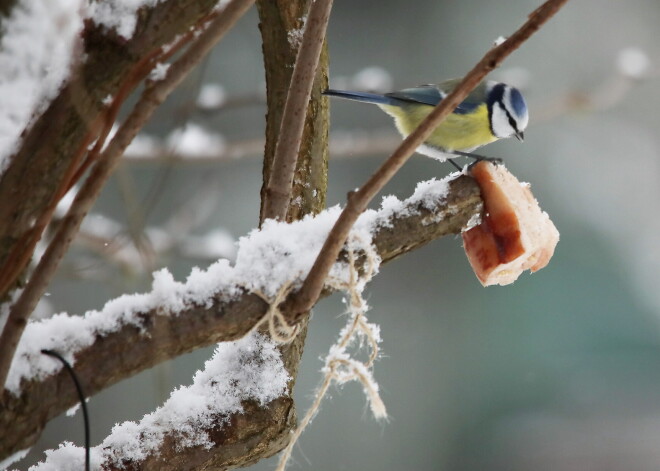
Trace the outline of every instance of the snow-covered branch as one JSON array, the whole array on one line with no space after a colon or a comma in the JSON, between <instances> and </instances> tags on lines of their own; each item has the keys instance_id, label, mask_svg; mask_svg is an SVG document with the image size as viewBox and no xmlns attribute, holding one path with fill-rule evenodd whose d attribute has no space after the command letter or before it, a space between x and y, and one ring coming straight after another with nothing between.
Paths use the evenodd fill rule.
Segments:
<instances>
[{"instance_id":1,"label":"snow-covered branch","mask_svg":"<svg viewBox=\"0 0 660 471\"><path fill-rule=\"evenodd\" d=\"M237 340L254 328L268 310L268 304L263 298L274 298L282 286L292 282L295 290L307 273L327 234L341 211L336 207L292 224L270 222L240 240L235 266L221 259L204 271L195 268L184 284L176 282L166 270L155 273L152 291L144 294L126 295L111 301L100 311L91 311L80 317L61 314L45 321L31 323L26 329L10 372L7 389L1 397L5 412L0 417L0 457L5 457L31 445L49 420L75 404L76 398L68 378L54 362L38 353L43 348L57 350L72 362L88 394L92 395L118 381L161 362L192 350L218 342ZM479 190L471 178L457 175L444 180L419 183L414 195L404 201L389 196L378 211L371 210L364 213L354 228L357 242L351 242L359 260L359 244L373 244L381 260L385 262L443 235L459 233L482 210ZM348 278L347 263L337 262L330 276L336 279Z\"/></svg>"},{"instance_id":2,"label":"snow-covered branch","mask_svg":"<svg viewBox=\"0 0 660 471\"><path fill-rule=\"evenodd\" d=\"M163 405L137 422L131 421L116 425L102 443L91 450L91 461L94 469L144 469L177 470L206 468L211 463L216 467L224 467L236 457L227 451L233 441L241 443L254 431L241 426L241 416L257 412L285 394L290 377L285 368L280 353L272 341L259 333L253 333L240 340L219 344L211 359L206 362L204 370L196 372L192 385L176 389ZM84 449L65 442L59 449L47 452L47 459L30 469L37 471L55 470L62 471L83 469ZM285 414L273 421L276 429L287 426L290 419ZM292 405L283 398L271 406L286 412ZM263 430L258 439L265 439Z\"/></svg>"}]
</instances>

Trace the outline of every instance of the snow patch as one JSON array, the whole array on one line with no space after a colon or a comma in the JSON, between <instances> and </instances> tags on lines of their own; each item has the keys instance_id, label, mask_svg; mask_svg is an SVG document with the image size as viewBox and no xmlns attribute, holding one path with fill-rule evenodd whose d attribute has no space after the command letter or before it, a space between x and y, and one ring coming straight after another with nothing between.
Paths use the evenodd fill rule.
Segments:
<instances>
[{"instance_id":1,"label":"snow patch","mask_svg":"<svg viewBox=\"0 0 660 471\"><path fill-rule=\"evenodd\" d=\"M6 469L12 464L21 460L26 457L29 452L31 448L29 448L16 452L0 462L0 469Z\"/></svg>"},{"instance_id":2,"label":"snow patch","mask_svg":"<svg viewBox=\"0 0 660 471\"><path fill-rule=\"evenodd\" d=\"M0 112L0 174L6 169L10 156L18 150L21 134L31 123L31 119L44 111L49 102L53 99L68 76L73 56L73 48L76 38L82 27L82 19L78 13L81 6L81 0L25 0L11 10L11 15L2 21L3 34L0 40L0 94L3 106Z\"/></svg>"},{"instance_id":3,"label":"snow patch","mask_svg":"<svg viewBox=\"0 0 660 471\"><path fill-rule=\"evenodd\" d=\"M300 28L296 29L295 28L288 31L287 35L288 37L288 41L290 45L293 49L297 49L300 47L304 33L304 30L307 19L307 14L300 19L302 23Z\"/></svg>"},{"instance_id":4,"label":"snow patch","mask_svg":"<svg viewBox=\"0 0 660 471\"><path fill-rule=\"evenodd\" d=\"M168 72L171 63L157 63L150 72L149 76L149 80L154 81L160 81L164 79L167 75L167 70Z\"/></svg>"},{"instance_id":5,"label":"snow patch","mask_svg":"<svg viewBox=\"0 0 660 471\"><path fill-rule=\"evenodd\" d=\"M503 36L499 36L493 41L493 45L496 47L504 43L507 39L507 38Z\"/></svg>"},{"instance_id":6,"label":"snow patch","mask_svg":"<svg viewBox=\"0 0 660 471\"><path fill-rule=\"evenodd\" d=\"M88 5L87 14L87 18L92 20L95 24L104 26L108 29L114 29L119 36L129 39L133 36L137 22L137 11L141 8L153 7L164 0L102 0L104 1L92 2Z\"/></svg>"},{"instance_id":7,"label":"snow patch","mask_svg":"<svg viewBox=\"0 0 660 471\"><path fill-rule=\"evenodd\" d=\"M230 415L243 412L242 401L253 400L264 405L281 396L286 390L289 377L276 346L267 337L255 332L237 341L218 344L212 358L206 362L204 370L196 372L192 385L176 389L162 406L144 417L138 422L127 421L114 427L110 435L99 445L91 449L92 467L98 467L102 464L112 464L121 466L122 462L141 461L158 450L166 436L174 436L179 447L203 446L210 449L212 442L206 431L224 423ZM84 468L84 448L65 443L56 450L47 451L47 460L28 469L32 471L77 471Z\"/></svg>"}]
</instances>

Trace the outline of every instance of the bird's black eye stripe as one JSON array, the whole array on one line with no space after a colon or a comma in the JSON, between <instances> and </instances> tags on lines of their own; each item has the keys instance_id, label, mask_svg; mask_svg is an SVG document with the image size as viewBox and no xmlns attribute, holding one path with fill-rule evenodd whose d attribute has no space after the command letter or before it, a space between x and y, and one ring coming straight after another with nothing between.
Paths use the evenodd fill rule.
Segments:
<instances>
[{"instance_id":1,"label":"bird's black eye stripe","mask_svg":"<svg viewBox=\"0 0 660 471\"><path fill-rule=\"evenodd\" d=\"M504 108L506 114L508 118L509 123L516 133L520 133L519 132L516 121L514 119L506 108Z\"/></svg>"}]
</instances>

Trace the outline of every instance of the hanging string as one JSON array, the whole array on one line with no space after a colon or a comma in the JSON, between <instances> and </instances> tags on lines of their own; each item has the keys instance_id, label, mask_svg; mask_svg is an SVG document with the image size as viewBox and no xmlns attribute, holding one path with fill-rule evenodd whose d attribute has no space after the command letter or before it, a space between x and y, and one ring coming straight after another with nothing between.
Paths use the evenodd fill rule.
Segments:
<instances>
[{"instance_id":1,"label":"hanging string","mask_svg":"<svg viewBox=\"0 0 660 471\"><path fill-rule=\"evenodd\" d=\"M341 332L339 340L331 347L323 370L324 378L309 409L292 434L288 444L282 454L276 471L284 471L290 458L294 447L303 432L318 412L322 401L332 383L343 384L349 381L356 380L362 384L364 392L368 399L372 413L377 419L388 418L385 405L378 393L378 385L372 376L371 369L379 353L378 345L379 341L377 326L368 323L365 314L368 308L367 304L362 295L363 286L372 278L377 266L378 257L371 244L360 244L365 253L366 265L361 281L355 266L355 259L352 244L348 244L348 257L349 281L337 279L329 280L326 284L334 289L348 293L348 310L351 316L347 325ZM353 340L359 336L367 339L370 353L366 362L353 359L347 349ZM275 318L290 328L277 308L278 304L271 303L271 308L262 322L269 318ZM279 292L277 298L284 299L291 289L289 284ZM354 237L353 242L360 241Z\"/></svg>"}]
</instances>

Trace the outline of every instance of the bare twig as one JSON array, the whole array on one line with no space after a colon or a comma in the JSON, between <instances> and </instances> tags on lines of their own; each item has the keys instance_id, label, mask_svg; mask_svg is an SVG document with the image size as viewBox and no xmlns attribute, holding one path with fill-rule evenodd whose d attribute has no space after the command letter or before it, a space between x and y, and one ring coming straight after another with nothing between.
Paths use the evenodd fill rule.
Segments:
<instances>
[{"instance_id":1,"label":"bare twig","mask_svg":"<svg viewBox=\"0 0 660 471\"><path fill-rule=\"evenodd\" d=\"M420 125L401 144L390 157L369 179L359 190L349 193L347 204L327 238L315 262L300 291L285 302L297 318L311 308L317 300L323 288L324 282L346 239L352 226L371 200L384 186L432 132L484 78L555 14L568 0L548 0L531 14L526 22L509 38L498 46L490 50L473 68L447 97L443 99Z\"/></svg>"},{"instance_id":2,"label":"bare twig","mask_svg":"<svg viewBox=\"0 0 660 471\"><path fill-rule=\"evenodd\" d=\"M277 141L271 175L266 189L263 219L274 218L284 220L291 198L293 179L305 121L307 106L310 98L333 0L317 0L311 3L308 17L305 24L303 36L291 79L280 128L279 137Z\"/></svg>"},{"instance_id":3,"label":"bare twig","mask_svg":"<svg viewBox=\"0 0 660 471\"><path fill-rule=\"evenodd\" d=\"M7 326L0 337L0 384L4 385L11 363L12 358L30 314L43 294L59 263L79 228L82 220L96 200L104 184L118 163L123 152L156 109L187 75L247 10L255 0L233 0L224 9L221 15L212 21L207 28L191 45L185 55L171 65L164 79L151 85L143 94L141 98L100 157L75 199L68 213L35 270L25 289L11 310L7 322Z\"/></svg>"}]
</instances>

